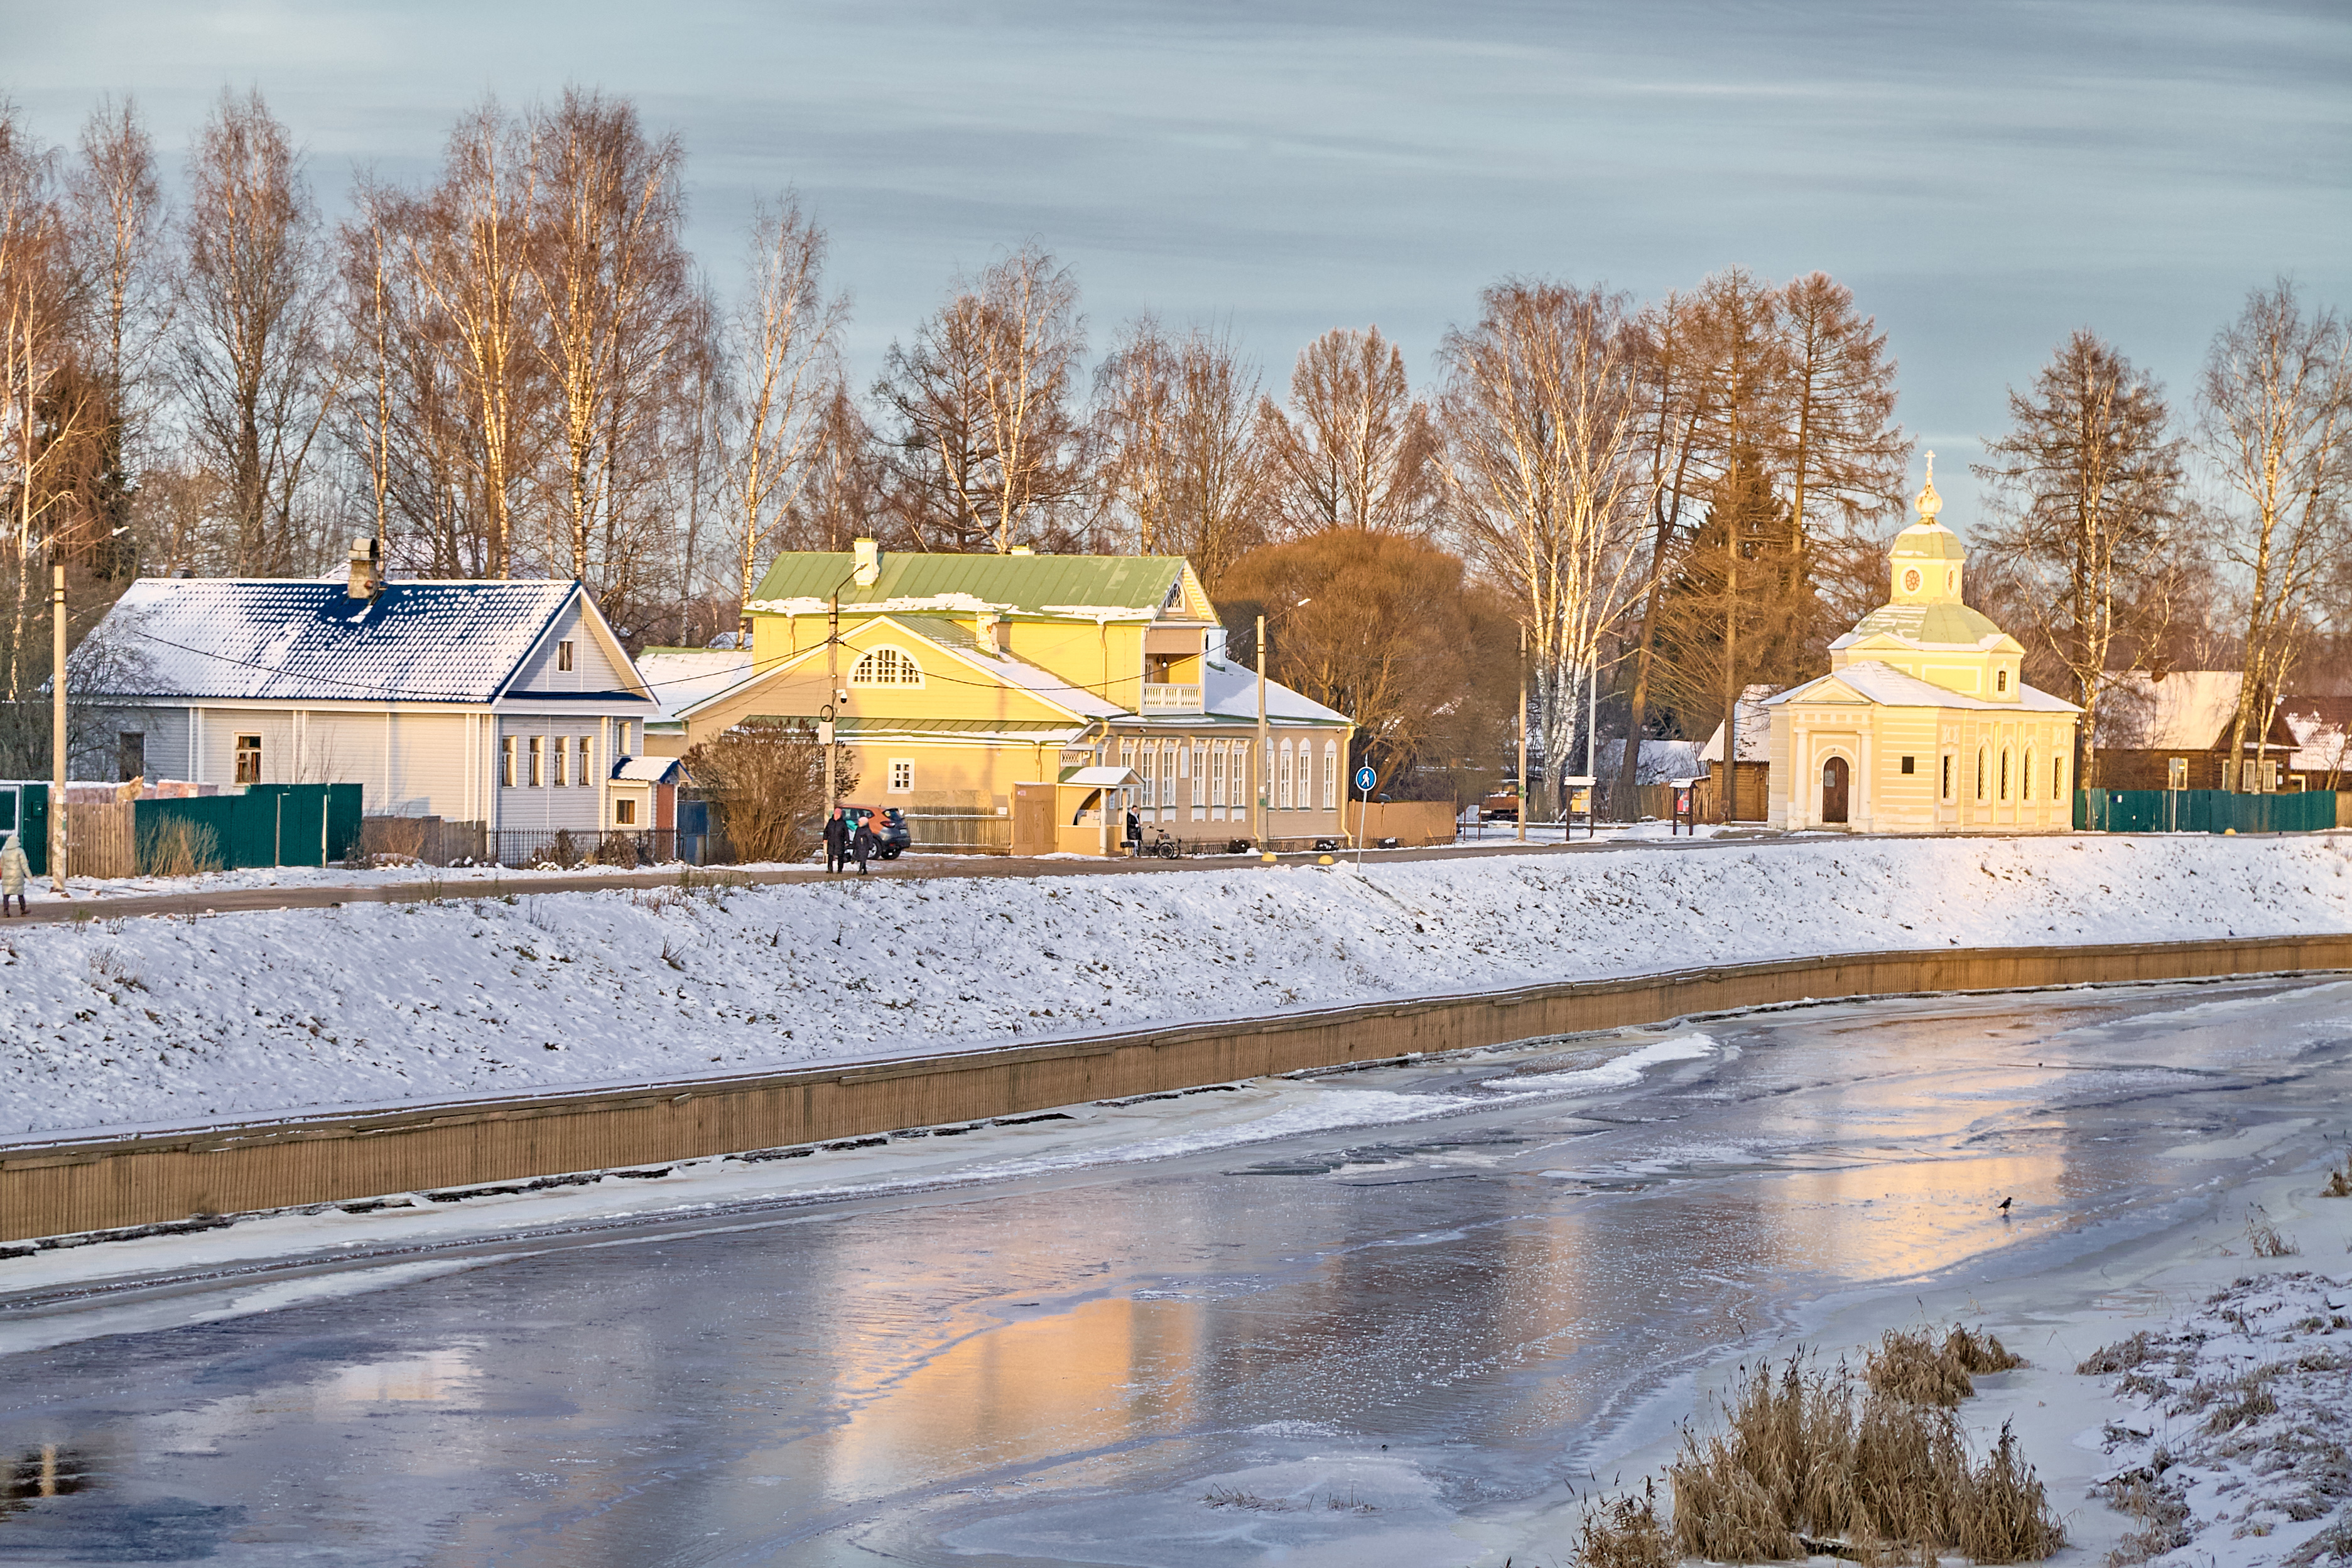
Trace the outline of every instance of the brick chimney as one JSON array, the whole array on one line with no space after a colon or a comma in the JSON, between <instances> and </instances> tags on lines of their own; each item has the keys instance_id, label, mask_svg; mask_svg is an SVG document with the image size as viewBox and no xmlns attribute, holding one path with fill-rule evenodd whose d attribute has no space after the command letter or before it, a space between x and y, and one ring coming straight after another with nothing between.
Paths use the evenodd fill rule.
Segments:
<instances>
[{"instance_id":1,"label":"brick chimney","mask_svg":"<svg viewBox=\"0 0 2352 1568\"><path fill-rule=\"evenodd\" d=\"M383 585L381 541L372 536L359 536L351 540L347 595L353 600L371 601L381 593Z\"/></svg>"}]
</instances>

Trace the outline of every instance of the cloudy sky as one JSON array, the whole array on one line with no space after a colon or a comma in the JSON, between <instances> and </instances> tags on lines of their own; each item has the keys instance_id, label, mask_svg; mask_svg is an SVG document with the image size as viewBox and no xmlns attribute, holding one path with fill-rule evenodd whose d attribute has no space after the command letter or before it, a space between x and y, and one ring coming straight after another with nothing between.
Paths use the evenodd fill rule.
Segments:
<instances>
[{"instance_id":1,"label":"cloudy sky","mask_svg":"<svg viewBox=\"0 0 2352 1568\"><path fill-rule=\"evenodd\" d=\"M1423 379L1440 334L1498 276L1540 274L1654 294L1735 264L1775 278L1821 267L1848 283L1893 337L1907 428L1935 448L1956 524L1973 512L1961 465L2004 420L2004 398L2072 328L2088 324L2160 374L2184 406L2206 341L2252 287L2287 273L2318 300L2352 306L2352 7L2341 4L1759 3L1400 4L1397 0L757 4L742 0L352 0L0 1L0 85L49 138L68 139L100 93L134 94L173 161L222 85L257 85L309 148L320 200L334 212L353 163L404 180L428 172L451 118L488 93L520 106L575 82L629 95L690 150L696 246L723 288L754 197L794 185L832 231L835 282L856 296L853 350L860 375L939 298L950 277L1034 235L1076 268L1097 343L1140 308L1174 320L1223 319L1278 382L1300 345L1328 326L1376 322L1402 342Z\"/></svg>"}]
</instances>

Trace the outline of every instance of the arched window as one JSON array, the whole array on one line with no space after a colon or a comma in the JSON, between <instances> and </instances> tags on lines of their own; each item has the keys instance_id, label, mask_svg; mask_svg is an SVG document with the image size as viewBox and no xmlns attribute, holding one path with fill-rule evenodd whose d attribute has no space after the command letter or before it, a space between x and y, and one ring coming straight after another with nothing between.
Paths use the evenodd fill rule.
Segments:
<instances>
[{"instance_id":1,"label":"arched window","mask_svg":"<svg viewBox=\"0 0 2352 1568\"><path fill-rule=\"evenodd\" d=\"M2000 800L2006 802L2010 798L2010 776L2011 755L2010 750L2005 747L2000 754L1999 789Z\"/></svg>"},{"instance_id":2,"label":"arched window","mask_svg":"<svg viewBox=\"0 0 2352 1568\"><path fill-rule=\"evenodd\" d=\"M1221 740L1213 743L1210 754L1209 804L1213 807L1223 807L1226 802L1227 746Z\"/></svg>"},{"instance_id":3,"label":"arched window","mask_svg":"<svg viewBox=\"0 0 2352 1568\"><path fill-rule=\"evenodd\" d=\"M896 647L883 646L871 650L859 659L850 674L849 684L854 686L920 686L924 683L922 671L911 655Z\"/></svg>"},{"instance_id":4,"label":"arched window","mask_svg":"<svg viewBox=\"0 0 2352 1568\"><path fill-rule=\"evenodd\" d=\"M1996 692L2005 693L2008 689L2009 674L2005 668L1996 671Z\"/></svg>"},{"instance_id":5,"label":"arched window","mask_svg":"<svg viewBox=\"0 0 2352 1568\"><path fill-rule=\"evenodd\" d=\"M2063 786L2063 775L2064 764L2062 759L2053 757L2051 767L2053 786L2052 800L2064 800Z\"/></svg>"},{"instance_id":6,"label":"arched window","mask_svg":"<svg viewBox=\"0 0 2352 1568\"><path fill-rule=\"evenodd\" d=\"M1989 748L1979 747L1976 778L1976 798L1980 803L1987 799L1990 758Z\"/></svg>"},{"instance_id":7,"label":"arched window","mask_svg":"<svg viewBox=\"0 0 2352 1568\"><path fill-rule=\"evenodd\" d=\"M1294 808L1294 754L1292 743L1286 738L1280 744L1277 780L1277 808L1286 810Z\"/></svg>"},{"instance_id":8,"label":"arched window","mask_svg":"<svg viewBox=\"0 0 2352 1568\"><path fill-rule=\"evenodd\" d=\"M1324 751L1321 778L1320 804L1323 809L1331 810L1337 806L1338 766L1338 749L1336 740L1327 740Z\"/></svg>"},{"instance_id":9,"label":"arched window","mask_svg":"<svg viewBox=\"0 0 2352 1568\"><path fill-rule=\"evenodd\" d=\"M2025 751L2021 759L2019 795L2021 801L2030 802L2033 797L2032 776L2033 753L2030 748Z\"/></svg>"}]
</instances>

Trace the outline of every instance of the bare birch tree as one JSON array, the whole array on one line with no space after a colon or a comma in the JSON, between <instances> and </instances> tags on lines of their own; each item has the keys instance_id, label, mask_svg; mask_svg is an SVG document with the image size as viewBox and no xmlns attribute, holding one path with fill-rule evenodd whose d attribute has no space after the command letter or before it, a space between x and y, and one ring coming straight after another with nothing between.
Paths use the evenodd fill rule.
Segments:
<instances>
[{"instance_id":1,"label":"bare birch tree","mask_svg":"<svg viewBox=\"0 0 2352 1568\"><path fill-rule=\"evenodd\" d=\"M2077 732L2074 776L2082 789L2097 787L2096 733L2110 664L2122 639L2147 627L2143 591L2160 579L2179 510L2181 441L2168 433L2169 414L2159 383L2089 330L2078 329L2039 373L2030 392L2010 392L2011 429L1985 445L1989 460L1973 470L1986 484L1993 525L1981 537L2000 558L2032 611L2033 628L2068 670L2083 716Z\"/></svg>"},{"instance_id":2,"label":"bare birch tree","mask_svg":"<svg viewBox=\"0 0 2352 1568\"><path fill-rule=\"evenodd\" d=\"M2294 285L2284 278L2251 295L2238 318L2216 337L2200 380L2197 446L2227 491L2221 534L2227 557L2243 575L2243 684L2231 731L2231 789L2242 787L2237 764L2251 739L2260 766L2273 701L2284 694L2314 585L2347 544L2347 492L2352 492L2352 333L2332 309L2305 310Z\"/></svg>"},{"instance_id":3,"label":"bare birch tree","mask_svg":"<svg viewBox=\"0 0 2352 1568\"><path fill-rule=\"evenodd\" d=\"M541 325L537 337L551 383L560 458L548 563L586 582L609 615L647 583L646 556L663 522L658 508L668 434L690 377L688 357L707 350L708 311L680 240L683 150L675 136L648 139L631 102L569 89L556 107L533 118L535 231L531 252Z\"/></svg>"},{"instance_id":4,"label":"bare birch tree","mask_svg":"<svg viewBox=\"0 0 2352 1568\"><path fill-rule=\"evenodd\" d=\"M47 659L29 657L27 632L34 602L43 595L39 578L43 545L57 524L55 513L64 499L55 480L71 452L50 420L56 391L71 371L74 293L68 218L56 190L54 154L34 140L16 116L14 105L0 99L0 494L7 503L5 561L10 636L5 650L7 702L23 701L47 672Z\"/></svg>"},{"instance_id":5,"label":"bare birch tree","mask_svg":"<svg viewBox=\"0 0 2352 1568\"><path fill-rule=\"evenodd\" d=\"M239 97L226 91L198 135L191 160L185 256L180 287L180 385L197 444L222 474L231 510L233 570L250 575L290 575L310 566L313 550L296 512L305 471L336 386L328 328L329 282L301 156L257 91Z\"/></svg>"},{"instance_id":6,"label":"bare birch tree","mask_svg":"<svg viewBox=\"0 0 2352 1568\"><path fill-rule=\"evenodd\" d=\"M1475 558L1515 601L1528 635L1547 779L1556 810L1564 809L1573 744L1600 676L1603 640L1643 587L1640 542L1644 515L1633 347L1622 296L1538 281L1509 280L1484 290L1478 323L1448 332L1442 350L1450 373L1444 398L1456 520Z\"/></svg>"},{"instance_id":7,"label":"bare birch tree","mask_svg":"<svg viewBox=\"0 0 2352 1568\"><path fill-rule=\"evenodd\" d=\"M1076 280L1049 255L1033 242L985 270L975 287L985 319L982 407L997 474L992 494L994 549L1008 552L1037 510L1072 497L1083 487L1084 476L1074 451L1076 430L1067 402L1086 342Z\"/></svg>"},{"instance_id":8,"label":"bare birch tree","mask_svg":"<svg viewBox=\"0 0 2352 1568\"><path fill-rule=\"evenodd\" d=\"M404 237L406 267L418 302L430 319L424 329L450 344L447 366L464 420L457 453L469 472L473 512L469 531L478 533L481 575L503 579L513 571L516 518L543 443L533 437L543 372L533 293L533 232L539 170L524 130L488 101L461 120L449 136L440 183L411 206Z\"/></svg>"},{"instance_id":9,"label":"bare birch tree","mask_svg":"<svg viewBox=\"0 0 2352 1568\"><path fill-rule=\"evenodd\" d=\"M824 406L835 385L836 336L848 309L845 298L825 297L821 287L826 236L789 193L778 204L756 208L751 233L751 285L736 319L733 402L736 416L729 490L736 526L738 607L748 604L757 580L761 552L808 476L807 459L820 438Z\"/></svg>"},{"instance_id":10,"label":"bare birch tree","mask_svg":"<svg viewBox=\"0 0 2352 1568\"><path fill-rule=\"evenodd\" d=\"M1365 329L1334 329L1302 350L1293 371L1287 414L1268 398L1260 403L1260 424L1280 497L1282 530L1295 538L1338 528L1423 535L1434 525L1444 492L1441 465L1442 444L1424 403L1411 395L1402 352L1373 326Z\"/></svg>"},{"instance_id":11,"label":"bare birch tree","mask_svg":"<svg viewBox=\"0 0 2352 1568\"><path fill-rule=\"evenodd\" d=\"M152 141L131 100L104 99L86 122L79 141L80 155L68 182L79 269L87 298L82 357L101 400L101 427L92 432L92 512L110 540L126 526L152 395L150 384L155 354L171 323L172 312L163 254L166 219Z\"/></svg>"},{"instance_id":12,"label":"bare birch tree","mask_svg":"<svg viewBox=\"0 0 2352 1568\"><path fill-rule=\"evenodd\" d=\"M1267 463L1256 432L1257 377L1223 333L1196 328L1172 339L1148 315L1131 325L1097 376L1097 397L1103 486L1133 519L1132 537L1141 553L1181 555L1190 560L1213 596L1226 570L1264 537L1268 504Z\"/></svg>"},{"instance_id":13,"label":"bare birch tree","mask_svg":"<svg viewBox=\"0 0 2352 1568\"><path fill-rule=\"evenodd\" d=\"M1650 557L1643 580L1642 612L1633 651L1633 676L1629 700L1628 735L1615 787L1617 801L1632 803L1638 782L1640 744L1650 726L1653 674L1669 565L1688 542L1685 502L1691 494L1700 434L1709 418L1706 382L1694 363L1689 342L1695 308L1684 297L1673 293L1643 312L1632 325L1632 373L1640 424L1639 440Z\"/></svg>"}]
</instances>

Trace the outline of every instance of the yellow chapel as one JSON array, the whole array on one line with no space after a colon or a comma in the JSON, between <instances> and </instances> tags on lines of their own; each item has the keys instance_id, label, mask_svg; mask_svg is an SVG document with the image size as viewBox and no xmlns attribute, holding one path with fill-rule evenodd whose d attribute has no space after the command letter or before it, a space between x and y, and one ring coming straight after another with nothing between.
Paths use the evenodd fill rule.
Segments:
<instances>
[{"instance_id":1,"label":"yellow chapel","mask_svg":"<svg viewBox=\"0 0 2352 1568\"><path fill-rule=\"evenodd\" d=\"M1769 824L1785 830L1835 829L1882 832L2054 831L2072 828L2071 774L2079 707L2021 682L2022 645L1962 600L1965 550L1958 538L1937 520L1942 504L1933 486L1931 452L1927 482L1917 499L1918 520L1897 536L1891 550L1890 600L1831 644L1831 673L1766 699L1770 723Z\"/></svg>"}]
</instances>

